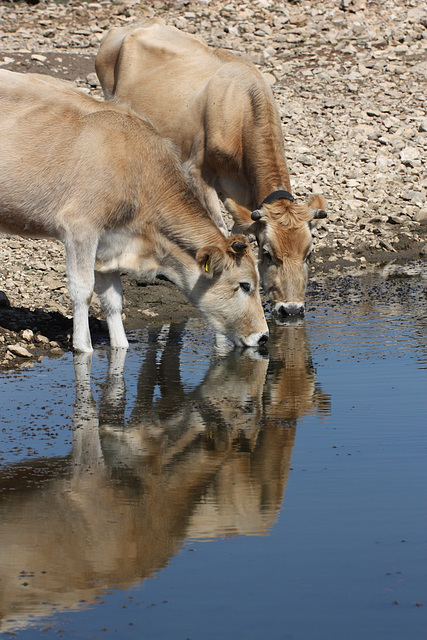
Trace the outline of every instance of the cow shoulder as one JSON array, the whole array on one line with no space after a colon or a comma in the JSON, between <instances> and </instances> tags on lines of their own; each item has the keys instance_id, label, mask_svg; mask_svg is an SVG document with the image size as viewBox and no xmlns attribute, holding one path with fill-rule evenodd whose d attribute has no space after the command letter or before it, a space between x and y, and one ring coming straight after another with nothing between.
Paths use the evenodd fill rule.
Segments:
<instances>
[{"instance_id":1,"label":"cow shoulder","mask_svg":"<svg viewBox=\"0 0 427 640\"><path fill-rule=\"evenodd\" d=\"M200 39L193 35L184 33L176 28L165 24L161 19L154 19L128 32L124 39L122 47L125 47L128 52L131 48L138 56L138 62L143 65L144 58L140 56L153 56L153 61L156 66L160 64L163 57L167 60L173 58L184 58L188 56L201 55L209 51L208 46Z\"/></svg>"}]
</instances>

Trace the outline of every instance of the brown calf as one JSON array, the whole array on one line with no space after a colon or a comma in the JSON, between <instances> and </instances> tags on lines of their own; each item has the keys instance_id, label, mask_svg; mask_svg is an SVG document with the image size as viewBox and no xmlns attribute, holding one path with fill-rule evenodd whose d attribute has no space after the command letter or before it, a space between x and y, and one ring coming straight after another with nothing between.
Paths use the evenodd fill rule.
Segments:
<instances>
[{"instance_id":1,"label":"brown calf","mask_svg":"<svg viewBox=\"0 0 427 640\"><path fill-rule=\"evenodd\" d=\"M88 308L94 287L106 314L112 348L128 346L121 318L122 294L119 270L129 270L149 278L161 274L177 284L218 333L226 334L236 345L255 346L267 341L268 331L261 304L256 264L243 236L225 238L211 220L189 186L172 144L161 138L150 122L115 104L101 102L61 83L1 70L0 75L0 231L27 236L57 238L65 244L70 296L73 302L74 324L73 346L78 351L92 351L88 320Z\"/></svg>"}]
</instances>

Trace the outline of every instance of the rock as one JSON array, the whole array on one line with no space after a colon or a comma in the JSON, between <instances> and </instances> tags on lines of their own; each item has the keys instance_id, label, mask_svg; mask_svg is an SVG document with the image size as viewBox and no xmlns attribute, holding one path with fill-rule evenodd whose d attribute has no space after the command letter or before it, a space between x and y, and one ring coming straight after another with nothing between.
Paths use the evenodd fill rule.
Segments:
<instances>
[{"instance_id":1,"label":"rock","mask_svg":"<svg viewBox=\"0 0 427 640\"><path fill-rule=\"evenodd\" d=\"M377 153L376 160L376 167L378 171L383 172L387 171L387 170L389 163L389 156L388 152L384 150L385 151L380 151Z\"/></svg>"},{"instance_id":2,"label":"rock","mask_svg":"<svg viewBox=\"0 0 427 640\"><path fill-rule=\"evenodd\" d=\"M24 347L23 347L18 344L14 344L16 345L9 345L8 347L8 351L14 355L20 357L29 358L33 357L33 354Z\"/></svg>"},{"instance_id":3,"label":"rock","mask_svg":"<svg viewBox=\"0 0 427 640\"><path fill-rule=\"evenodd\" d=\"M58 345L58 347L54 347L50 349L50 355L55 356L61 356L65 353L64 352Z\"/></svg>"},{"instance_id":4,"label":"rock","mask_svg":"<svg viewBox=\"0 0 427 640\"><path fill-rule=\"evenodd\" d=\"M421 6L417 7L408 9L407 16L410 22L418 23L419 21L423 19L427 19L427 12L425 8L421 8Z\"/></svg>"},{"instance_id":5,"label":"rock","mask_svg":"<svg viewBox=\"0 0 427 640\"><path fill-rule=\"evenodd\" d=\"M42 63L46 62L47 58L46 56L39 54L32 54L31 56L31 60L37 61Z\"/></svg>"},{"instance_id":6,"label":"rock","mask_svg":"<svg viewBox=\"0 0 427 640\"><path fill-rule=\"evenodd\" d=\"M414 166L414 161L418 161L420 157L420 153L417 148L406 146L400 153L400 158L403 164L407 166Z\"/></svg>"},{"instance_id":7,"label":"rock","mask_svg":"<svg viewBox=\"0 0 427 640\"><path fill-rule=\"evenodd\" d=\"M27 342L32 342L34 337L33 331L29 329L26 329L21 332L21 334L22 338Z\"/></svg>"},{"instance_id":8,"label":"rock","mask_svg":"<svg viewBox=\"0 0 427 640\"><path fill-rule=\"evenodd\" d=\"M422 222L426 222L427 220L427 208L423 208L415 213L414 218L414 220L420 223Z\"/></svg>"},{"instance_id":9,"label":"rock","mask_svg":"<svg viewBox=\"0 0 427 640\"><path fill-rule=\"evenodd\" d=\"M410 202L416 205L420 206L425 202L426 198L425 194L423 192L412 190L410 189L402 194L402 198L405 200Z\"/></svg>"},{"instance_id":10,"label":"rock","mask_svg":"<svg viewBox=\"0 0 427 640\"><path fill-rule=\"evenodd\" d=\"M100 83L97 75L95 72L88 74L86 78L86 83L93 88L100 87Z\"/></svg>"},{"instance_id":11,"label":"rock","mask_svg":"<svg viewBox=\"0 0 427 640\"><path fill-rule=\"evenodd\" d=\"M15 59L7 56L5 56L1 62L0 60L0 66L7 65L8 65L15 62Z\"/></svg>"},{"instance_id":12,"label":"rock","mask_svg":"<svg viewBox=\"0 0 427 640\"><path fill-rule=\"evenodd\" d=\"M413 66L411 69L412 72L415 73L419 74L425 77L427 77L427 62L423 61Z\"/></svg>"},{"instance_id":13,"label":"rock","mask_svg":"<svg viewBox=\"0 0 427 640\"><path fill-rule=\"evenodd\" d=\"M145 310L140 311L141 314L149 318L153 318L158 316L159 314L148 309L143 309Z\"/></svg>"}]
</instances>

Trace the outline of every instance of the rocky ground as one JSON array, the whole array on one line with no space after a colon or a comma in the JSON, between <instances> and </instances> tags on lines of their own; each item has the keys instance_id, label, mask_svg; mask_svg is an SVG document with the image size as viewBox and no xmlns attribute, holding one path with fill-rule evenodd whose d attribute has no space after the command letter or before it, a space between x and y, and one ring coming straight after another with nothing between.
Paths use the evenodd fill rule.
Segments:
<instances>
[{"instance_id":1,"label":"rocky ground","mask_svg":"<svg viewBox=\"0 0 427 640\"><path fill-rule=\"evenodd\" d=\"M0 67L17 71L45 73L75 82L83 91L101 96L93 65L102 36L113 26L130 24L156 15L183 30L202 36L209 44L230 49L247 57L267 75L280 109L288 161L294 193L305 200L313 192L323 192L329 215L314 231L317 246L311 270L317 274L334 269L363 269L379 263L426 258L427 194L427 7L416 0L306 0L285 2L262 0L251 2L182 1L72 2L0 3ZM48 353L59 354L70 347L71 309L67 293L63 249L59 243L39 240L23 240L0 235L0 366L14 366ZM165 282L150 284L124 277L126 327L139 326L145 322L161 322L192 311L175 287ZM95 299L91 319L93 332L105 336L105 328Z\"/></svg>"}]
</instances>

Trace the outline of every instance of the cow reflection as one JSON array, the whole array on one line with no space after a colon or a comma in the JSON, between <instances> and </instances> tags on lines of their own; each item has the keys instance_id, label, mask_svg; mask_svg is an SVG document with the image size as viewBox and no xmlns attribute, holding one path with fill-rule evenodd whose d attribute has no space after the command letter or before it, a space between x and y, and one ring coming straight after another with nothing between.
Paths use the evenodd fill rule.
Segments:
<instances>
[{"instance_id":1,"label":"cow reflection","mask_svg":"<svg viewBox=\"0 0 427 640\"><path fill-rule=\"evenodd\" d=\"M183 326L171 327L164 340L153 334L146 350L131 415L126 419L126 392L123 374L125 351L113 350L98 410L90 387L90 355L75 355L76 401L73 422L73 452L68 458L36 461L0 472L0 562L2 569L0 585L0 631L27 624L27 615L48 616L54 605L63 608L94 602L97 595L110 586L125 587L149 577L166 565L185 538L268 534L282 504L298 416L329 403L316 386L305 333L300 327L280 327L270 344L272 356L234 350L226 357L213 357L203 382L190 392L181 381L180 366Z\"/></svg>"},{"instance_id":2,"label":"cow reflection","mask_svg":"<svg viewBox=\"0 0 427 640\"><path fill-rule=\"evenodd\" d=\"M264 407L264 418L268 421L272 420L290 426L296 426L298 421L308 414L316 413L321 417L330 414L330 396L322 392L320 387L316 380L316 375L310 351L305 322L300 320L291 320L285 325L274 324L270 329L273 348L271 354L263 393Z\"/></svg>"}]
</instances>

